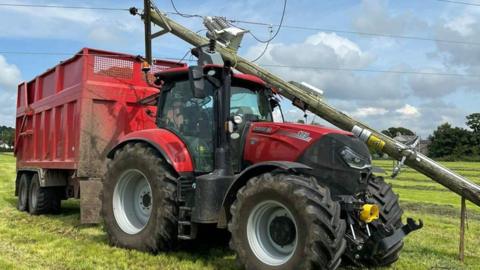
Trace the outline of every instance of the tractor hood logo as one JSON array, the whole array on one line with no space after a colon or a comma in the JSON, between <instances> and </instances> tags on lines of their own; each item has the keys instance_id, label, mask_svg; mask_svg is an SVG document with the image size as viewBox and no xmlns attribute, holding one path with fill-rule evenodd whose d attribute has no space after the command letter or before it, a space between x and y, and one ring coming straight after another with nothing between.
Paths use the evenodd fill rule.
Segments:
<instances>
[{"instance_id":1,"label":"tractor hood logo","mask_svg":"<svg viewBox=\"0 0 480 270\"><path fill-rule=\"evenodd\" d=\"M308 142L309 142L313 139L310 137L310 133L305 131L298 131L297 133L288 131L281 130L283 131L278 132L286 136L302 140Z\"/></svg>"}]
</instances>

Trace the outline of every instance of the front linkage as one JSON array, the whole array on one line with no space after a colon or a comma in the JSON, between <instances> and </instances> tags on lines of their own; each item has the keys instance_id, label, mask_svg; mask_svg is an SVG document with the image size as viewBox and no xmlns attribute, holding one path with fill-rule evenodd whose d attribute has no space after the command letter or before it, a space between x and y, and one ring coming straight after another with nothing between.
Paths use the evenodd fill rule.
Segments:
<instances>
[{"instance_id":1,"label":"front linkage","mask_svg":"<svg viewBox=\"0 0 480 270\"><path fill-rule=\"evenodd\" d=\"M378 222L374 224L378 229L375 234L372 234L365 244L365 248L363 253L363 257L368 258L372 257L373 254L384 254L400 243L408 234L423 227L423 223L420 218L418 225L410 216L407 220L407 224L403 225L401 228L395 229L390 226L386 226Z\"/></svg>"},{"instance_id":2,"label":"front linkage","mask_svg":"<svg viewBox=\"0 0 480 270\"><path fill-rule=\"evenodd\" d=\"M417 223L411 218L407 218L407 224L403 225L401 218L403 212L398 203L398 196L394 194L389 184L385 183L381 177L373 177L369 179L368 191L356 196L339 196L342 209L342 218L346 219L347 227L346 235L347 247L344 256L349 263L358 266L374 267L381 266L388 266L397 260L399 253L403 246L403 238L410 233L423 227L422 219Z\"/></svg>"}]
</instances>

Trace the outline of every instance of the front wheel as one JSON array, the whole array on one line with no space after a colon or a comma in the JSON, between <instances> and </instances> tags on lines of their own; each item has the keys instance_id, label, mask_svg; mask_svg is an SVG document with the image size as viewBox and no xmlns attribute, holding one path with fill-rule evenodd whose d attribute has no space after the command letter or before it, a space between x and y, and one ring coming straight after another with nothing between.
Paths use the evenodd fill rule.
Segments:
<instances>
[{"instance_id":1,"label":"front wheel","mask_svg":"<svg viewBox=\"0 0 480 270\"><path fill-rule=\"evenodd\" d=\"M177 236L177 218L176 191L176 183L167 164L152 148L140 143L128 144L116 152L113 159L108 165L102 197L102 212L108 236L111 244L121 247L153 252L163 251L171 249L175 244Z\"/></svg>"},{"instance_id":2,"label":"front wheel","mask_svg":"<svg viewBox=\"0 0 480 270\"><path fill-rule=\"evenodd\" d=\"M368 187L368 191L373 202L380 207L380 216L379 223L397 230L403 226L402 219L403 210L401 208L399 204L399 197L394 193L390 184L386 183L382 177L376 177L370 181ZM399 255L403 247L403 242L402 240L388 250L381 252L383 253L378 252L374 254L369 258L363 260L363 265L370 267L378 267L389 266L399 259ZM373 227L371 231L375 232L377 228Z\"/></svg>"},{"instance_id":3,"label":"front wheel","mask_svg":"<svg viewBox=\"0 0 480 270\"><path fill-rule=\"evenodd\" d=\"M340 217L340 205L331 199L329 190L317 184L315 178L297 175L267 173L251 179L238 191L236 200L231 208L232 218L229 224L229 229L232 235L231 248L236 251L238 260L248 269L334 269L339 266L345 246L344 234L345 230L345 223Z\"/></svg>"}]
</instances>

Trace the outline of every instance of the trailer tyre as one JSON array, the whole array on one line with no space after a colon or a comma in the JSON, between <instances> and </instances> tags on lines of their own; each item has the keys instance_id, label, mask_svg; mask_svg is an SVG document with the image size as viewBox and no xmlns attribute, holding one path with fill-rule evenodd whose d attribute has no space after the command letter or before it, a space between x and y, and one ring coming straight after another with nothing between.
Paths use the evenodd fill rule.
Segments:
<instances>
[{"instance_id":1,"label":"trailer tyre","mask_svg":"<svg viewBox=\"0 0 480 270\"><path fill-rule=\"evenodd\" d=\"M167 251L175 247L177 239L177 222L176 181L168 164L158 154L155 150L142 143L135 143L126 145L115 153L114 157L108 164L102 195L102 213L110 243L116 246L150 252Z\"/></svg>"},{"instance_id":2,"label":"trailer tyre","mask_svg":"<svg viewBox=\"0 0 480 270\"><path fill-rule=\"evenodd\" d=\"M391 226L396 229L403 227L402 218L403 211L399 204L399 197L392 191L392 186L384 181L383 177L376 177L368 183L368 190L375 204L377 204L380 208L380 222L388 226ZM370 267L389 266L398 260L400 251L403 247L403 241L400 242L382 254L375 254L363 262L364 265Z\"/></svg>"},{"instance_id":3,"label":"trailer tyre","mask_svg":"<svg viewBox=\"0 0 480 270\"><path fill-rule=\"evenodd\" d=\"M232 235L230 246L236 253L238 261L248 270L253 269L335 269L341 264L341 258L346 246L344 236L346 223L340 217L340 205L331 199L329 190L319 185L313 177L285 174L275 174L267 173L251 179L238 191L236 200L231 207L232 218L228 227Z\"/></svg>"},{"instance_id":4,"label":"trailer tyre","mask_svg":"<svg viewBox=\"0 0 480 270\"><path fill-rule=\"evenodd\" d=\"M58 195L57 189L50 187L41 187L39 179L38 174L35 173L32 178L29 188L28 205L28 210L30 214L35 215L51 213L58 213L60 209L61 201Z\"/></svg>"},{"instance_id":5,"label":"trailer tyre","mask_svg":"<svg viewBox=\"0 0 480 270\"><path fill-rule=\"evenodd\" d=\"M17 209L21 211L28 211L28 202L30 181L31 181L30 177L26 173L22 173L19 180L18 185L18 192Z\"/></svg>"}]
</instances>

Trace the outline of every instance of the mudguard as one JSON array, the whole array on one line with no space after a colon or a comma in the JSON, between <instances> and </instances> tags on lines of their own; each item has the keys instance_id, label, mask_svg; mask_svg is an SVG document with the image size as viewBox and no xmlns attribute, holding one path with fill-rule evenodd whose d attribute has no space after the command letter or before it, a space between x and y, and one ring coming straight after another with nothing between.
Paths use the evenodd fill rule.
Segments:
<instances>
[{"instance_id":1,"label":"mudguard","mask_svg":"<svg viewBox=\"0 0 480 270\"><path fill-rule=\"evenodd\" d=\"M128 143L137 142L144 142L156 149L175 170L178 173L187 172L191 172L194 170L191 156L184 142L175 134L165 129L155 129L147 129L133 132L128 134L121 138L114 148L110 150L107 156L109 158L113 158L114 152Z\"/></svg>"},{"instance_id":2,"label":"mudguard","mask_svg":"<svg viewBox=\"0 0 480 270\"><path fill-rule=\"evenodd\" d=\"M248 167L241 172L235 179L228 188L223 200L222 205L222 209L218 223L218 227L224 227L227 223L231 216L229 209L235 200L238 190L246 184L249 179L258 175L276 170L280 170L288 172L297 172L300 170L311 170L312 168L304 164L295 162L285 161L268 161L264 162L261 162Z\"/></svg>"}]
</instances>

